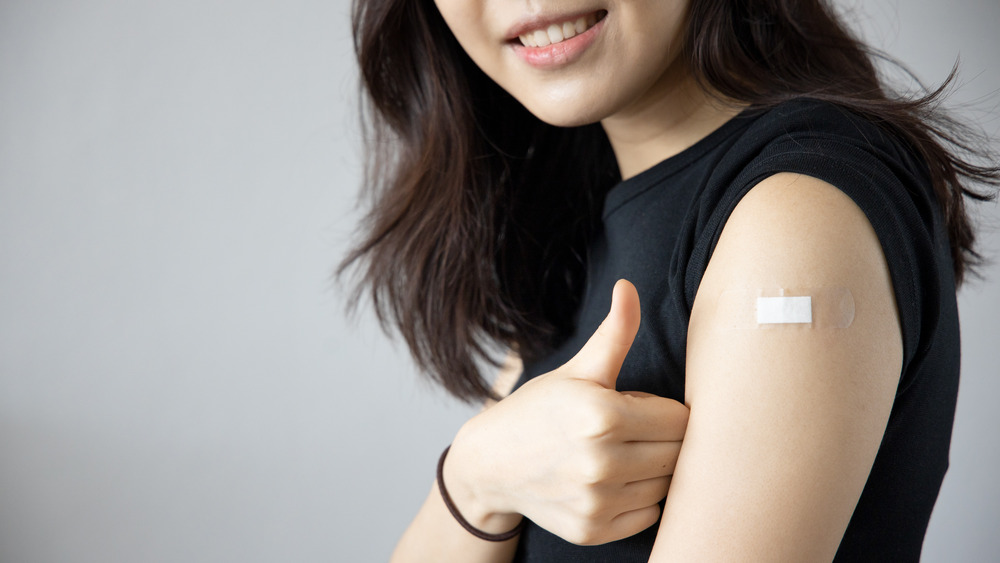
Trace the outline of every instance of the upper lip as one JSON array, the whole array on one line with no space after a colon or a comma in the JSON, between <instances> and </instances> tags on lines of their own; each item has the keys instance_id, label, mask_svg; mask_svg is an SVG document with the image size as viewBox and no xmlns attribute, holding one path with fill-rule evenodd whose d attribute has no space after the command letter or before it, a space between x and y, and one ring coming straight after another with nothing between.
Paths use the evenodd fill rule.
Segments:
<instances>
[{"instance_id":1,"label":"upper lip","mask_svg":"<svg viewBox=\"0 0 1000 563\"><path fill-rule=\"evenodd\" d=\"M534 30L544 29L553 24L560 24L567 21L574 21L579 18L586 15L599 13L600 9L589 9L571 13L555 14L537 14L524 17L520 19L511 26L506 33L506 39L509 41L517 39L521 35Z\"/></svg>"}]
</instances>

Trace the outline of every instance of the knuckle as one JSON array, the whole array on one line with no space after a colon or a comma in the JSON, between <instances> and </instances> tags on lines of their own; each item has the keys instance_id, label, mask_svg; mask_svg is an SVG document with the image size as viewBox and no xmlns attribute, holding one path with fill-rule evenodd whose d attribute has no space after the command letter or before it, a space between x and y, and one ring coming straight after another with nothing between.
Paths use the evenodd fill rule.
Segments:
<instances>
[{"instance_id":1,"label":"knuckle","mask_svg":"<svg viewBox=\"0 0 1000 563\"><path fill-rule=\"evenodd\" d=\"M600 439L613 434L619 429L622 423L622 418L616 411L599 405L592 407L584 409L582 413L583 417L580 426L583 437L589 439Z\"/></svg>"},{"instance_id":2,"label":"knuckle","mask_svg":"<svg viewBox=\"0 0 1000 563\"><path fill-rule=\"evenodd\" d=\"M587 528L584 536L581 545L599 545L607 542L608 540L606 533L606 528L603 524L591 523Z\"/></svg>"},{"instance_id":3,"label":"knuckle","mask_svg":"<svg viewBox=\"0 0 1000 563\"><path fill-rule=\"evenodd\" d=\"M598 496L592 492L588 492L579 499L577 510L579 516L583 522L589 523L598 517L602 510L601 502Z\"/></svg>"},{"instance_id":4,"label":"knuckle","mask_svg":"<svg viewBox=\"0 0 1000 563\"><path fill-rule=\"evenodd\" d=\"M580 464L580 478L582 483L592 487L600 484L608 480L612 473L608 463L598 458L588 458Z\"/></svg>"},{"instance_id":5,"label":"knuckle","mask_svg":"<svg viewBox=\"0 0 1000 563\"><path fill-rule=\"evenodd\" d=\"M577 527L570 535L572 537L564 538L568 541L574 544L583 546L594 545L598 545L604 543L603 538L603 532L601 527L588 522Z\"/></svg>"}]
</instances>

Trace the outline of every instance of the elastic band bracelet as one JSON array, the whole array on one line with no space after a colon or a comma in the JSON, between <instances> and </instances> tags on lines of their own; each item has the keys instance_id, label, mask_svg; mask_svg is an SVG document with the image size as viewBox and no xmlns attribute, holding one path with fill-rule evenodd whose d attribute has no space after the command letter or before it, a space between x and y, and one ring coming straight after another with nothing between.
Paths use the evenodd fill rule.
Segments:
<instances>
[{"instance_id":1,"label":"elastic band bracelet","mask_svg":"<svg viewBox=\"0 0 1000 563\"><path fill-rule=\"evenodd\" d=\"M480 530L471 525L460 513L450 497L444 484L443 473L444 461L451 446L447 446L443 451L438 461L436 478L441 497L449 511L455 519L463 528L476 537L485 541L498 542L506 541L518 535L522 530L525 523L523 519L517 526L510 531L498 534L491 534Z\"/></svg>"}]
</instances>

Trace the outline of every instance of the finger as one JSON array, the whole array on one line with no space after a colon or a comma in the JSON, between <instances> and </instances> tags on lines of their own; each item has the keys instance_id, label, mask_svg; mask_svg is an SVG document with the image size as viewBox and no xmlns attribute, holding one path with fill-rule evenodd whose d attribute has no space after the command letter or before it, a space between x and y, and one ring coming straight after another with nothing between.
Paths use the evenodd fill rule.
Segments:
<instances>
[{"instance_id":1,"label":"finger","mask_svg":"<svg viewBox=\"0 0 1000 563\"><path fill-rule=\"evenodd\" d=\"M631 346L639 327L641 314L638 294L632 284L623 278L617 282L613 291L611 308L608 315L584 346L565 366L573 377L591 380L609 389L614 389L621 366Z\"/></svg>"},{"instance_id":2,"label":"finger","mask_svg":"<svg viewBox=\"0 0 1000 563\"><path fill-rule=\"evenodd\" d=\"M641 391L627 390L625 391L620 391L621 394L636 397L657 397L659 396L652 393L643 392Z\"/></svg>"},{"instance_id":3,"label":"finger","mask_svg":"<svg viewBox=\"0 0 1000 563\"><path fill-rule=\"evenodd\" d=\"M617 436L624 441L679 441L684 439L690 410L682 403L671 399L653 395L639 396L628 393L619 393L621 400L617 407L621 422Z\"/></svg>"},{"instance_id":4,"label":"finger","mask_svg":"<svg viewBox=\"0 0 1000 563\"><path fill-rule=\"evenodd\" d=\"M675 469L678 456L682 445L679 440L669 442L631 442L622 444L615 449L615 461L616 465L615 480L624 483L635 482L672 475Z\"/></svg>"},{"instance_id":5,"label":"finger","mask_svg":"<svg viewBox=\"0 0 1000 563\"><path fill-rule=\"evenodd\" d=\"M659 505L654 503L652 505L622 513L612 519L608 524L608 534L613 537L610 541L629 537L638 533L648 528L656 523L660 515L660 509Z\"/></svg>"},{"instance_id":6,"label":"finger","mask_svg":"<svg viewBox=\"0 0 1000 563\"><path fill-rule=\"evenodd\" d=\"M658 503L667 496L671 477L666 476L630 482L623 486L619 495L620 501L618 508L620 512L635 510Z\"/></svg>"}]
</instances>

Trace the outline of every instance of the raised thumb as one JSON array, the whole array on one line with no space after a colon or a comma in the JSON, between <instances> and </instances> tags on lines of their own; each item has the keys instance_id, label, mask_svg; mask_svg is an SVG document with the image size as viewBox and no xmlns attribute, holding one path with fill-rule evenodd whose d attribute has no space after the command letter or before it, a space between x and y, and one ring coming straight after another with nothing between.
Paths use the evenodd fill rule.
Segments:
<instances>
[{"instance_id":1,"label":"raised thumb","mask_svg":"<svg viewBox=\"0 0 1000 563\"><path fill-rule=\"evenodd\" d=\"M617 378L622 365L636 335L640 324L640 306L639 297L634 286L626 280L621 279L614 285L611 308L608 315L583 347L567 364L570 369L570 377L592 380L609 389L615 389Z\"/></svg>"}]
</instances>

